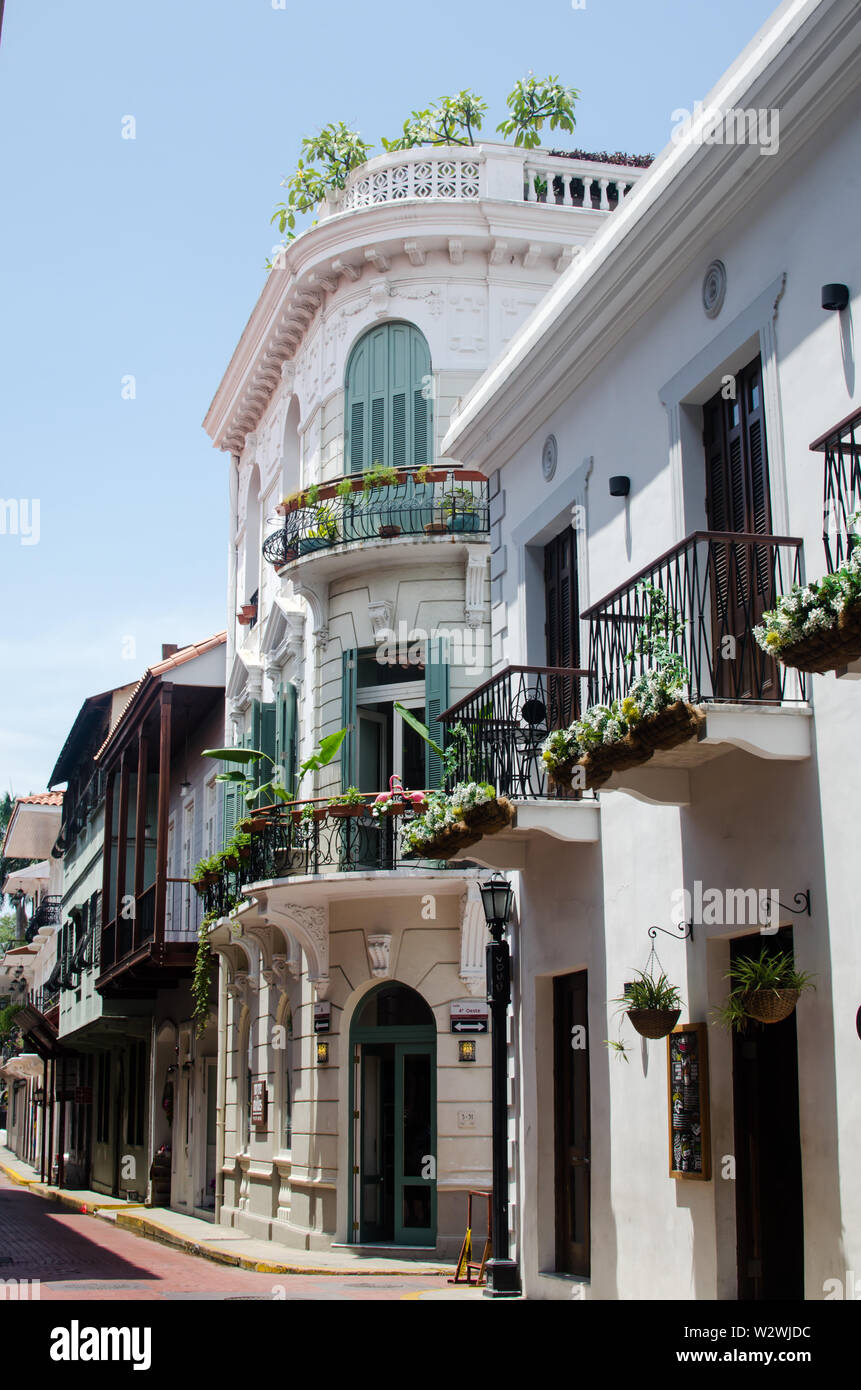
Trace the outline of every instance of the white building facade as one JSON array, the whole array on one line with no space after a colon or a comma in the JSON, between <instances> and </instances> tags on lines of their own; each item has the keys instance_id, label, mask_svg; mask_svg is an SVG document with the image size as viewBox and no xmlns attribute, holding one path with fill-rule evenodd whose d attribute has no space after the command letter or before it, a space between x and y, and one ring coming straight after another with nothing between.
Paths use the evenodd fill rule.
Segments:
<instances>
[{"instance_id":1,"label":"white building facade","mask_svg":"<svg viewBox=\"0 0 861 1390\"><path fill-rule=\"evenodd\" d=\"M619 207L644 171L486 145L383 155L352 173L344 191L276 261L205 420L213 442L231 455L227 743L265 750L292 792L298 769L323 737L347 729L339 757L302 782L298 795L320 813L312 828L272 831L239 908L211 934L220 959L219 1219L296 1247L403 1245L456 1254L465 1227L466 1191L487 1187L490 1162L489 1041L480 1035L468 1066L452 1020L484 994L484 925L477 893L478 864L404 864L398 848L397 820L373 820L369 803L395 779L416 792L439 784L442 766L396 707L403 706L442 739L441 713L490 675L490 533L486 479L437 458L453 410L561 274ZM365 803L362 816L340 819L326 803L354 786ZM224 818L227 833L239 810L229 795ZM394 470L373 488L374 467Z\"/></svg>"},{"instance_id":2,"label":"white building facade","mask_svg":"<svg viewBox=\"0 0 861 1390\"><path fill-rule=\"evenodd\" d=\"M861 401L851 329L861 277L856 167L861 136L861 25L849 0L813 0L781 6L705 101L702 120L664 150L637 191L566 274L464 403L443 442L443 454L487 475L491 489L493 667L550 665L545 632L562 633L581 704L623 694L647 582L679 616L692 700L704 712L699 737L611 778L591 804L601 828L593 841L564 848L533 838L520 860L487 858L513 870L518 893L515 1144L520 1256L526 1291L531 1297L612 1299L821 1298L861 1262L861 1205L854 1176L861 1126L858 1087L859 949L854 864L857 687L853 672L803 676L766 656L753 642L752 627L794 579L825 574L822 494L840 499L838 532L857 504L854 436ZM684 1001L681 1021L696 1031L709 1094L699 1096L703 1162L695 1177L671 1175L667 1042L641 1040L613 1009L653 946ZM758 954L765 941L778 942L816 979L789 1020L734 1036L715 1021L733 961ZM732 112L779 113L779 146L728 142L714 133ZM822 286L848 284L847 308L822 309ZM571 616L558 617L560 553ZM763 919L751 906L762 890L779 905ZM562 806L571 820L582 814L589 797ZM812 197L813 188L830 189L827 209ZM624 1041L624 1059L604 1044Z\"/></svg>"}]
</instances>

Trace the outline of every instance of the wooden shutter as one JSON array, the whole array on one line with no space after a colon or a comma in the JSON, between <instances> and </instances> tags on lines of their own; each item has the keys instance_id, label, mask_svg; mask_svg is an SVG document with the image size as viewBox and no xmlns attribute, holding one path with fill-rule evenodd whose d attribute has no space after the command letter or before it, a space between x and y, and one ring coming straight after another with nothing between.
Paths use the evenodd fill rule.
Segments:
<instances>
[{"instance_id":1,"label":"wooden shutter","mask_svg":"<svg viewBox=\"0 0 861 1390\"><path fill-rule=\"evenodd\" d=\"M341 786L343 790L352 785L357 778L357 670L358 652L354 649L343 651L342 658L342 726L347 732L341 746Z\"/></svg>"},{"instance_id":2,"label":"wooden shutter","mask_svg":"<svg viewBox=\"0 0 861 1390\"><path fill-rule=\"evenodd\" d=\"M423 382L431 373L431 359L426 341L420 331L411 324L398 322L382 325L369 331L353 349L347 366L345 412L345 468L351 472L360 472L376 462L399 468L432 462L432 404L423 393Z\"/></svg>"},{"instance_id":3,"label":"wooden shutter","mask_svg":"<svg viewBox=\"0 0 861 1390\"><path fill-rule=\"evenodd\" d=\"M289 681L283 681L279 690L276 705L277 709L276 726L276 759L282 768L285 788L291 796L294 794L296 769L295 733L296 729L297 695L296 687Z\"/></svg>"},{"instance_id":4,"label":"wooden shutter","mask_svg":"<svg viewBox=\"0 0 861 1390\"><path fill-rule=\"evenodd\" d=\"M544 556L545 564L546 662L547 666L577 668L579 664L579 604L576 559L576 539L573 528L569 527L545 547Z\"/></svg>"},{"instance_id":5,"label":"wooden shutter","mask_svg":"<svg viewBox=\"0 0 861 1390\"><path fill-rule=\"evenodd\" d=\"M441 747L445 747L445 730L440 721L440 715L449 705L449 672L447 642L442 638L433 638L429 640L425 674L425 721L430 737ZM426 788L431 789L441 787L443 778L443 770L440 756L426 744L425 750L426 762Z\"/></svg>"},{"instance_id":6,"label":"wooden shutter","mask_svg":"<svg viewBox=\"0 0 861 1390\"><path fill-rule=\"evenodd\" d=\"M272 762L260 761L259 779L261 783L270 781L273 769L272 765L277 761L276 732L276 707L274 702L265 702L260 707L260 742L258 746L261 752L265 753Z\"/></svg>"}]
</instances>

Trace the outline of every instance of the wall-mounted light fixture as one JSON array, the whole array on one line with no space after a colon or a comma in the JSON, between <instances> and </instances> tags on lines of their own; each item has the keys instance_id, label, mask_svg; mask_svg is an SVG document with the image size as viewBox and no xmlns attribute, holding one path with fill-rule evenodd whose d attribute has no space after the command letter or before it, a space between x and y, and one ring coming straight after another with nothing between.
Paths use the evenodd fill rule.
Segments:
<instances>
[{"instance_id":1,"label":"wall-mounted light fixture","mask_svg":"<svg viewBox=\"0 0 861 1390\"><path fill-rule=\"evenodd\" d=\"M476 1060L476 1043L474 1039L458 1039L458 1061L464 1063L474 1063Z\"/></svg>"},{"instance_id":2,"label":"wall-mounted light fixture","mask_svg":"<svg viewBox=\"0 0 861 1390\"><path fill-rule=\"evenodd\" d=\"M316 1060L318 1065L328 1065L329 1061L329 1042L326 1040L316 1040Z\"/></svg>"},{"instance_id":3,"label":"wall-mounted light fixture","mask_svg":"<svg viewBox=\"0 0 861 1390\"><path fill-rule=\"evenodd\" d=\"M609 491L611 496L616 497L627 497L630 492L630 477L623 475L615 475L610 477L609 482Z\"/></svg>"},{"instance_id":4,"label":"wall-mounted light fixture","mask_svg":"<svg viewBox=\"0 0 861 1390\"><path fill-rule=\"evenodd\" d=\"M849 289L844 283L830 283L821 287L821 305L824 310L840 311L846 308L849 302Z\"/></svg>"}]
</instances>

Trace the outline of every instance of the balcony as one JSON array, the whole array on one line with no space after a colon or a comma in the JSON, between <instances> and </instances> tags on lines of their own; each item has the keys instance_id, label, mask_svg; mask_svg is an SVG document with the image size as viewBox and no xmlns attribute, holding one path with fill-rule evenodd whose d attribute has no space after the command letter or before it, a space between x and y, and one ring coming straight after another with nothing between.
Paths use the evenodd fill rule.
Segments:
<instances>
[{"instance_id":1,"label":"balcony","mask_svg":"<svg viewBox=\"0 0 861 1390\"><path fill-rule=\"evenodd\" d=\"M606 703L624 695L634 678L653 664L648 652L633 652L654 608L649 589L659 590L666 600L664 621L653 622L653 630L666 637L691 673L686 698L705 709L706 718L699 737L671 750L658 751L644 766L613 775L606 789L622 788L645 799L686 805L689 798L688 769L737 747L764 759L802 759L810 756L810 719L804 676L780 665L757 645L752 631L763 615L794 582L802 582L802 541L798 538L696 531L581 615L590 625L591 703ZM674 635L670 627L675 616L680 630Z\"/></svg>"},{"instance_id":2,"label":"balcony","mask_svg":"<svg viewBox=\"0 0 861 1390\"><path fill-rule=\"evenodd\" d=\"M501 199L505 201L540 202L589 211L612 211L647 172L647 166L602 161L537 151L531 152L503 143L483 142L473 146L422 147L380 155L366 162L349 176L344 190L328 199L318 211L318 223L325 223L336 215L358 209L409 201Z\"/></svg>"},{"instance_id":3,"label":"balcony","mask_svg":"<svg viewBox=\"0 0 861 1390\"><path fill-rule=\"evenodd\" d=\"M567 841L592 841L598 838L597 802L592 794L563 788L548 777L541 754L542 743L553 729L567 728L580 714L588 691L590 671L573 668L508 666L441 715L441 720L449 731L462 724L468 738L460 741L460 759L454 775L456 781L486 780L517 805L514 827L494 837L495 842L517 841L539 831ZM512 861L505 867L518 867Z\"/></svg>"},{"instance_id":4,"label":"balcony","mask_svg":"<svg viewBox=\"0 0 861 1390\"><path fill-rule=\"evenodd\" d=\"M849 556L852 547L851 536L855 533L854 515L861 506L861 411L856 411L810 445L810 450L824 453L823 484L823 538L828 572L833 573Z\"/></svg>"},{"instance_id":5,"label":"balcony","mask_svg":"<svg viewBox=\"0 0 861 1390\"><path fill-rule=\"evenodd\" d=\"M50 895L42 898L31 919L31 929L33 936L41 928L45 926L59 926L62 921L62 895Z\"/></svg>"},{"instance_id":6,"label":"balcony","mask_svg":"<svg viewBox=\"0 0 861 1390\"><path fill-rule=\"evenodd\" d=\"M389 550L405 542L409 546L442 540L452 542L489 539L489 513L487 481L482 474L460 469L432 469L418 482L415 469L398 470L398 483L366 489L361 475L341 478L315 488L310 501L306 492L284 504L285 518L283 527L269 535L263 545L263 557L278 570L302 562L302 558L329 553L336 554L382 546Z\"/></svg>"},{"instance_id":7,"label":"balcony","mask_svg":"<svg viewBox=\"0 0 861 1390\"><path fill-rule=\"evenodd\" d=\"M123 993L142 994L169 987L175 980L190 973L195 955L201 912L198 897L187 880L169 879L166 884L165 913L160 923L157 917L157 885L153 883L135 898L134 915L116 917L102 927L99 951L99 974L95 985L102 994L111 995Z\"/></svg>"}]
</instances>

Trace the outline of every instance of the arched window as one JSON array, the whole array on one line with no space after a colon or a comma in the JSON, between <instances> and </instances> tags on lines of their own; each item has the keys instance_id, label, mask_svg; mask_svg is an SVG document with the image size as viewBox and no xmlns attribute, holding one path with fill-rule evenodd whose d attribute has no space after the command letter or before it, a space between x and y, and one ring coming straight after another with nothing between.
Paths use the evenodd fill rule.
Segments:
<instances>
[{"instance_id":1,"label":"arched window","mask_svg":"<svg viewBox=\"0 0 861 1390\"><path fill-rule=\"evenodd\" d=\"M347 365L345 383L345 472L360 472L369 468L376 462L393 467L418 466L432 463L433 429L431 391L431 356L426 340L417 328L403 321L381 324L368 331L352 349Z\"/></svg>"}]
</instances>

